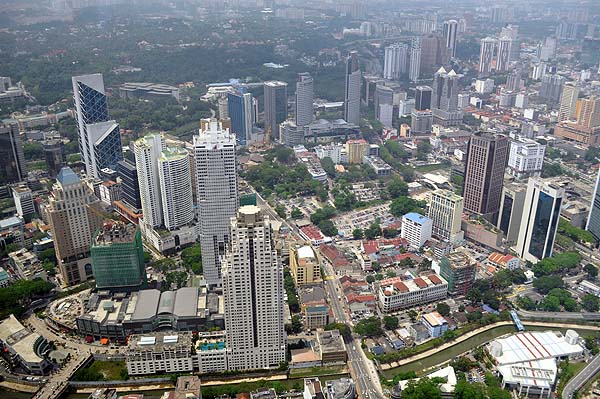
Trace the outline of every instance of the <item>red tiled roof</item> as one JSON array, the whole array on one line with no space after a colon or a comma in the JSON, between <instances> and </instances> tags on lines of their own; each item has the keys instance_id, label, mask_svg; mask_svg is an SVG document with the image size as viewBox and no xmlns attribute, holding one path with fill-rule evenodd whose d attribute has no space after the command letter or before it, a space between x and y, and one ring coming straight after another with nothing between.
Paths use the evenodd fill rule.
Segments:
<instances>
[{"instance_id":1,"label":"red tiled roof","mask_svg":"<svg viewBox=\"0 0 600 399\"><path fill-rule=\"evenodd\" d=\"M318 227L309 225L309 226L302 227L300 230L310 239L313 240L321 240L325 237L321 231Z\"/></svg>"},{"instance_id":2,"label":"red tiled roof","mask_svg":"<svg viewBox=\"0 0 600 399\"><path fill-rule=\"evenodd\" d=\"M428 285L424 280L420 278L417 278L413 280L418 287L421 288L426 288Z\"/></svg>"},{"instance_id":3,"label":"red tiled roof","mask_svg":"<svg viewBox=\"0 0 600 399\"><path fill-rule=\"evenodd\" d=\"M433 274L428 276L429 280L436 285L441 284L442 282L440 278L437 275Z\"/></svg>"},{"instance_id":4,"label":"red tiled roof","mask_svg":"<svg viewBox=\"0 0 600 399\"><path fill-rule=\"evenodd\" d=\"M363 241L363 244L362 242L364 252L368 255L370 255L377 252L378 250L378 245L376 241Z\"/></svg>"},{"instance_id":5,"label":"red tiled roof","mask_svg":"<svg viewBox=\"0 0 600 399\"><path fill-rule=\"evenodd\" d=\"M409 290L407 286L402 282L398 282L394 284L393 284L395 288L401 292L408 292Z\"/></svg>"}]
</instances>

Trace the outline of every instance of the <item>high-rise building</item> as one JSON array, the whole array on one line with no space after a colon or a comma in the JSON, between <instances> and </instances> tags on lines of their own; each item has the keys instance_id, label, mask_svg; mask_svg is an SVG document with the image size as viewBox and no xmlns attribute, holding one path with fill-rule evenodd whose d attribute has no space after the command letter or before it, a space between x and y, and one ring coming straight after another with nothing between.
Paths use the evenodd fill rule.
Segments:
<instances>
[{"instance_id":1,"label":"high-rise building","mask_svg":"<svg viewBox=\"0 0 600 399\"><path fill-rule=\"evenodd\" d=\"M518 137L517 139L511 140L507 168L510 174L520 179L534 176L538 176L541 174L546 146L528 138Z\"/></svg>"},{"instance_id":2,"label":"high-rise building","mask_svg":"<svg viewBox=\"0 0 600 399\"><path fill-rule=\"evenodd\" d=\"M562 88L567 79L557 74L547 74L541 77L542 82L539 94L541 98L553 103L557 103L560 99Z\"/></svg>"},{"instance_id":3,"label":"high-rise building","mask_svg":"<svg viewBox=\"0 0 600 399\"><path fill-rule=\"evenodd\" d=\"M421 39L421 50L420 73L421 76L425 76L434 72L442 62L442 53L443 47L442 38L437 34L431 33Z\"/></svg>"},{"instance_id":4,"label":"high-rise building","mask_svg":"<svg viewBox=\"0 0 600 399\"><path fill-rule=\"evenodd\" d=\"M432 221L432 234L441 239L456 242L462 240L463 236L461 226L462 215L464 204L464 199L458 195L449 190L439 189L430 193L429 202L428 216Z\"/></svg>"},{"instance_id":5,"label":"high-rise building","mask_svg":"<svg viewBox=\"0 0 600 399\"><path fill-rule=\"evenodd\" d=\"M420 111L428 110L431 109L432 103L432 88L428 86L417 86L415 90L415 104L414 109Z\"/></svg>"},{"instance_id":6,"label":"high-rise building","mask_svg":"<svg viewBox=\"0 0 600 399\"><path fill-rule=\"evenodd\" d=\"M26 184L20 184L12 187L12 195L16 210L17 215L22 218L27 218L31 216L35 213L34 200L33 196L32 191Z\"/></svg>"},{"instance_id":7,"label":"high-rise building","mask_svg":"<svg viewBox=\"0 0 600 399\"><path fill-rule=\"evenodd\" d=\"M27 175L22 143L20 138L17 124L0 125L0 184L16 183L25 179Z\"/></svg>"},{"instance_id":8,"label":"high-rise building","mask_svg":"<svg viewBox=\"0 0 600 399\"><path fill-rule=\"evenodd\" d=\"M270 132L272 137L277 140L280 140L279 129L279 124L285 121L288 115L287 108L287 83L278 81L269 81L264 83L264 108L265 128Z\"/></svg>"},{"instance_id":9,"label":"high-rise building","mask_svg":"<svg viewBox=\"0 0 600 399\"><path fill-rule=\"evenodd\" d=\"M402 216L401 237L407 240L412 247L419 248L423 246L427 241L431 239L432 233L432 219L417 213L412 212Z\"/></svg>"},{"instance_id":10,"label":"high-rise building","mask_svg":"<svg viewBox=\"0 0 600 399\"><path fill-rule=\"evenodd\" d=\"M463 117L463 111L458 108L459 80L460 78L453 69L448 72L442 67L434 75L432 90L432 100L431 109L433 113L434 122L446 127L459 125L462 121Z\"/></svg>"},{"instance_id":11,"label":"high-rise building","mask_svg":"<svg viewBox=\"0 0 600 399\"><path fill-rule=\"evenodd\" d=\"M96 282L96 288L100 290L129 290L145 288L147 284L142 239L139 227L129 224L111 221L105 223L94 235L91 247L92 268Z\"/></svg>"},{"instance_id":12,"label":"high-rise building","mask_svg":"<svg viewBox=\"0 0 600 399\"><path fill-rule=\"evenodd\" d=\"M579 99L577 102L575 116L576 116L577 124L586 128L591 129L596 128L600 126L600 97L591 96L593 97Z\"/></svg>"},{"instance_id":13,"label":"high-rise building","mask_svg":"<svg viewBox=\"0 0 600 399\"><path fill-rule=\"evenodd\" d=\"M487 37L481 40L480 54L479 69L479 74L487 74L491 73L493 64L494 54L495 49L496 45L496 40L493 38Z\"/></svg>"},{"instance_id":14,"label":"high-rise building","mask_svg":"<svg viewBox=\"0 0 600 399\"><path fill-rule=\"evenodd\" d=\"M72 77L72 80L80 151L86 168L86 174L91 177L100 178L100 171L105 168L115 169L118 162L123 159L119 124L115 121L109 119L108 107L102 74L92 74Z\"/></svg>"},{"instance_id":15,"label":"high-rise building","mask_svg":"<svg viewBox=\"0 0 600 399\"><path fill-rule=\"evenodd\" d=\"M142 210L138 173L134 162L127 159L124 159L117 164L117 173L121 181L122 201L126 203L135 211Z\"/></svg>"},{"instance_id":16,"label":"high-rise building","mask_svg":"<svg viewBox=\"0 0 600 399\"><path fill-rule=\"evenodd\" d=\"M360 104L361 82L361 73L359 65L358 54L356 51L351 51L346 60L345 85L344 119L348 122L356 125L360 125Z\"/></svg>"},{"instance_id":17,"label":"high-rise building","mask_svg":"<svg viewBox=\"0 0 600 399\"><path fill-rule=\"evenodd\" d=\"M396 43L398 44L393 44L385 48L384 65L384 69L383 78L390 80L399 80L406 72L406 68L408 56L408 46L405 44Z\"/></svg>"},{"instance_id":18,"label":"high-rise building","mask_svg":"<svg viewBox=\"0 0 600 399\"><path fill-rule=\"evenodd\" d=\"M475 279L476 270L475 263L471 261L468 255L462 252L452 252L441 258L440 263L440 276L448 282L448 295L466 295L473 286Z\"/></svg>"},{"instance_id":19,"label":"high-rise building","mask_svg":"<svg viewBox=\"0 0 600 399\"><path fill-rule=\"evenodd\" d=\"M254 112L253 107L253 98L251 93L234 92L227 95L228 107L228 112L231 123L231 132L235 134L237 143L242 146L247 145L251 140L252 129L255 119L253 116ZM265 129L269 128L265 124ZM271 137L274 137L271 131Z\"/></svg>"},{"instance_id":20,"label":"high-rise building","mask_svg":"<svg viewBox=\"0 0 600 399\"><path fill-rule=\"evenodd\" d=\"M50 196L49 201L48 211L57 259L63 285L69 286L81 283L92 276L92 268L90 258L90 246L94 232L103 224L103 211L100 201L83 181L69 167L65 167L60 170Z\"/></svg>"},{"instance_id":21,"label":"high-rise building","mask_svg":"<svg viewBox=\"0 0 600 399\"><path fill-rule=\"evenodd\" d=\"M191 167L189 158L189 154L186 149L177 147L167 147L162 152L158 160L158 167L162 208L163 222L166 229L171 231L188 224L194 219L195 214L193 201Z\"/></svg>"},{"instance_id":22,"label":"high-rise building","mask_svg":"<svg viewBox=\"0 0 600 399\"><path fill-rule=\"evenodd\" d=\"M149 134L137 140L134 144L134 149L142 210L143 212L143 223L150 227L155 228L162 226L163 222L162 203L160 185L160 179L158 165L158 160L162 151L166 148L164 137L160 134Z\"/></svg>"},{"instance_id":23,"label":"high-rise building","mask_svg":"<svg viewBox=\"0 0 600 399\"><path fill-rule=\"evenodd\" d=\"M297 286L316 284L321 282L321 275L320 262L312 247L308 245L301 246L290 244L290 255L289 260L291 272L295 280Z\"/></svg>"},{"instance_id":24,"label":"high-rise building","mask_svg":"<svg viewBox=\"0 0 600 399\"><path fill-rule=\"evenodd\" d=\"M564 189L548 180L544 180L540 178L530 178L528 183L523 215L519 232L517 243L514 249L522 259L535 263L543 259L552 255L555 237L558 226L562 201L565 193Z\"/></svg>"},{"instance_id":25,"label":"high-rise building","mask_svg":"<svg viewBox=\"0 0 600 399\"><path fill-rule=\"evenodd\" d=\"M524 208L526 189L522 183L517 183L513 182L508 184L503 187L497 226L503 233L507 244L512 245L516 243L518 236Z\"/></svg>"},{"instance_id":26,"label":"high-rise building","mask_svg":"<svg viewBox=\"0 0 600 399\"><path fill-rule=\"evenodd\" d=\"M64 165L64 145L62 140L51 139L43 142L43 147L46 164L48 168L48 173L53 179L57 175L60 170Z\"/></svg>"},{"instance_id":27,"label":"high-rise building","mask_svg":"<svg viewBox=\"0 0 600 399\"><path fill-rule=\"evenodd\" d=\"M269 219L257 206L249 205L240 208L236 216L232 217L229 223L231 242L223 259L223 294L224 300L228 369L233 370L244 370L276 368L286 360L286 336L284 328L284 303L283 272L275 246Z\"/></svg>"},{"instance_id":28,"label":"high-rise building","mask_svg":"<svg viewBox=\"0 0 600 399\"><path fill-rule=\"evenodd\" d=\"M446 51L446 58L456 58L456 46L457 40L458 22L455 20L449 20L444 22L443 29L444 39L444 43Z\"/></svg>"},{"instance_id":29,"label":"high-rise building","mask_svg":"<svg viewBox=\"0 0 600 399\"><path fill-rule=\"evenodd\" d=\"M558 117L558 121L560 122L574 118L576 115L577 102L579 94L579 86L574 82L565 82L562 88L562 92L560 96L560 101Z\"/></svg>"},{"instance_id":30,"label":"high-rise building","mask_svg":"<svg viewBox=\"0 0 600 399\"><path fill-rule=\"evenodd\" d=\"M419 80L421 65L421 40L418 38L416 38L411 41L411 44L409 58L409 78L411 82L416 82Z\"/></svg>"},{"instance_id":31,"label":"high-rise building","mask_svg":"<svg viewBox=\"0 0 600 399\"><path fill-rule=\"evenodd\" d=\"M296 118L296 126L304 126L313 122L314 116L314 110L313 106L314 98L314 81L312 77L309 73L300 73L298 76L298 80L296 84L296 110L295 114Z\"/></svg>"},{"instance_id":32,"label":"high-rise building","mask_svg":"<svg viewBox=\"0 0 600 399\"><path fill-rule=\"evenodd\" d=\"M500 204L504 174L508 152L508 139L503 135L496 135L488 133L477 133L469 139L463 193L465 210L489 217L490 222L495 223Z\"/></svg>"},{"instance_id":33,"label":"high-rise building","mask_svg":"<svg viewBox=\"0 0 600 399\"><path fill-rule=\"evenodd\" d=\"M355 140L348 140L345 145L346 152L348 156L348 163L353 164L359 164L363 163L363 157L368 154L369 144L366 140L362 139Z\"/></svg>"},{"instance_id":34,"label":"high-rise building","mask_svg":"<svg viewBox=\"0 0 600 399\"><path fill-rule=\"evenodd\" d=\"M411 113L411 134L423 134L430 133L432 129L433 121L433 114L431 110L424 110L420 111L415 109Z\"/></svg>"},{"instance_id":35,"label":"high-rise building","mask_svg":"<svg viewBox=\"0 0 600 399\"><path fill-rule=\"evenodd\" d=\"M586 225L586 230L590 232L595 237L596 241L600 241L600 170L598 176L594 190L588 218Z\"/></svg>"},{"instance_id":36,"label":"high-rise building","mask_svg":"<svg viewBox=\"0 0 600 399\"><path fill-rule=\"evenodd\" d=\"M235 137L217 121L211 119L206 129L202 130L193 139L194 155L196 162L197 196L200 226L200 241L201 245L204 276L210 286L221 285L221 259L230 240L229 221L231 217L235 215L239 203L236 164L236 152Z\"/></svg>"},{"instance_id":37,"label":"high-rise building","mask_svg":"<svg viewBox=\"0 0 600 399\"><path fill-rule=\"evenodd\" d=\"M497 71L508 71L511 57L512 45L512 39L508 37L501 37L498 41L497 51L496 68Z\"/></svg>"}]
</instances>

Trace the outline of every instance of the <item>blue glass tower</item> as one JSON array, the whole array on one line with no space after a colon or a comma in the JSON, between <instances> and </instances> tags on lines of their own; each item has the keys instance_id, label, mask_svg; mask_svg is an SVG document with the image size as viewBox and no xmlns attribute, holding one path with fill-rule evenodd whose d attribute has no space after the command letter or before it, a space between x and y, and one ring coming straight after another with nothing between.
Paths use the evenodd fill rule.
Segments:
<instances>
[{"instance_id":1,"label":"blue glass tower","mask_svg":"<svg viewBox=\"0 0 600 399\"><path fill-rule=\"evenodd\" d=\"M249 93L244 93L237 91L239 92L228 93L228 110L231 123L231 131L235 134L236 138L237 144L242 145L246 145L250 137L252 130L252 95Z\"/></svg>"}]
</instances>

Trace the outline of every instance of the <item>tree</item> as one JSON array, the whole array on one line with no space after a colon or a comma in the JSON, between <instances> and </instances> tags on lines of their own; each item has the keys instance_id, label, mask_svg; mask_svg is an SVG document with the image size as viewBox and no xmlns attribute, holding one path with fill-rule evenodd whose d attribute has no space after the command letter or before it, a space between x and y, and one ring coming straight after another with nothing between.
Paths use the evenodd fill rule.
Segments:
<instances>
[{"instance_id":1,"label":"tree","mask_svg":"<svg viewBox=\"0 0 600 399\"><path fill-rule=\"evenodd\" d=\"M441 392L439 388L437 383L428 378L422 378L418 380L409 381L408 385L402 392L402 399L441 399Z\"/></svg>"},{"instance_id":2,"label":"tree","mask_svg":"<svg viewBox=\"0 0 600 399\"><path fill-rule=\"evenodd\" d=\"M335 165L333 161L330 157L326 157L322 159L321 160L321 165L323 169L328 175L330 178L334 178L336 176Z\"/></svg>"},{"instance_id":3,"label":"tree","mask_svg":"<svg viewBox=\"0 0 600 399\"><path fill-rule=\"evenodd\" d=\"M301 332L303 327L302 322L300 316L296 314L292 316L291 320L291 324L286 326L286 330L290 333L297 333Z\"/></svg>"},{"instance_id":4,"label":"tree","mask_svg":"<svg viewBox=\"0 0 600 399\"><path fill-rule=\"evenodd\" d=\"M381 228L379 224L375 222L370 225L370 226L364 233L366 238L370 240L374 239L379 236L381 235Z\"/></svg>"},{"instance_id":5,"label":"tree","mask_svg":"<svg viewBox=\"0 0 600 399\"><path fill-rule=\"evenodd\" d=\"M527 297L519 297L517 301L517 305L521 308L529 311L537 309L537 305L531 298Z\"/></svg>"},{"instance_id":6,"label":"tree","mask_svg":"<svg viewBox=\"0 0 600 399\"><path fill-rule=\"evenodd\" d=\"M398 177L394 177L388 185L387 188L388 193L391 199L395 199L399 197L408 195L408 186L403 180Z\"/></svg>"},{"instance_id":7,"label":"tree","mask_svg":"<svg viewBox=\"0 0 600 399\"><path fill-rule=\"evenodd\" d=\"M437 304L436 309L442 316L449 316L450 314L450 306L444 302L441 302Z\"/></svg>"},{"instance_id":8,"label":"tree","mask_svg":"<svg viewBox=\"0 0 600 399\"><path fill-rule=\"evenodd\" d=\"M600 306L600 299L595 296L590 294L586 294L583 298L582 300L582 304L583 308L589 312L596 312L599 310Z\"/></svg>"},{"instance_id":9,"label":"tree","mask_svg":"<svg viewBox=\"0 0 600 399\"><path fill-rule=\"evenodd\" d=\"M383 234L384 238L393 238L397 236L398 234L398 230L391 228L384 228L383 230Z\"/></svg>"},{"instance_id":10,"label":"tree","mask_svg":"<svg viewBox=\"0 0 600 399\"><path fill-rule=\"evenodd\" d=\"M386 329L391 330L398 328L399 321L397 317L391 316L384 316L383 321L384 325Z\"/></svg>"},{"instance_id":11,"label":"tree","mask_svg":"<svg viewBox=\"0 0 600 399\"><path fill-rule=\"evenodd\" d=\"M547 295L542 302L542 307L545 311L556 312L560 311L560 301L558 297L551 295Z\"/></svg>"},{"instance_id":12,"label":"tree","mask_svg":"<svg viewBox=\"0 0 600 399\"><path fill-rule=\"evenodd\" d=\"M338 330L343 337L347 340L349 340L352 338L352 334L351 330L349 326L343 323L330 323L324 327L324 330L328 331L333 330Z\"/></svg>"},{"instance_id":13,"label":"tree","mask_svg":"<svg viewBox=\"0 0 600 399\"><path fill-rule=\"evenodd\" d=\"M374 283L375 281L375 277L372 275L368 275L366 278L366 282L370 284Z\"/></svg>"},{"instance_id":14,"label":"tree","mask_svg":"<svg viewBox=\"0 0 600 399\"><path fill-rule=\"evenodd\" d=\"M381 327L381 323L379 318L374 316L369 318L360 320L354 327L354 331L358 334L362 336L369 336L367 337L379 336L383 334L383 331Z\"/></svg>"},{"instance_id":15,"label":"tree","mask_svg":"<svg viewBox=\"0 0 600 399\"><path fill-rule=\"evenodd\" d=\"M283 146L279 146L274 150L275 152L275 157L280 163L284 163L286 164L291 162L294 158L294 151L289 148Z\"/></svg>"},{"instance_id":16,"label":"tree","mask_svg":"<svg viewBox=\"0 0 600 399\"><path fill-rule=\"evenodd\" d=\"M355 240L360 240L364 238L364 233L362 229L359 228L355 228L352 233Z\"/></svg>"},{"instance_id":17,"label":"tree","mask_svg":"<svg viewBox=\"0 0 600 399\"><path fill-rule=\"evenodd\" d=\"M533 287L541 294L547 294L551 290L555 288L561 288L564 286L564 282L560 276L543 276L538 278L533 281Z\"/></svg>"},{"instance_id":18,"label":"tree","mask_svg":"<svg viewBox=\"0 0 600 399\"><path fill-rule=\"evenodd\" d=\"M410 309L408 312L408 315L412 322L413 320L413 323L416 319L418 315L418 314L414 309Z\"/></svg>"},{"instance_id":19,"label":"tree","mask_svg":"<svg viewBox=\"0 0 600 399\"><path fill-rule=\"evenodd\" d=\"M290 216L294 219L298 219L302 218L303 214L297 207L294 207L291 212Z\"/></svg>"},{"instance_id":20,"label":"tree","mask_svg":"<svg viewBox=\"0 0 600 399\"><path fill-rule=\"evenodd\" d=\"M287 217L285 207L284 207L281 205L277 205L274 210L280 218L284 219Z\"/></svg>"},{"instance_id":21,"label":"tree","mask_svg":"<svg viewBox=\"0 0 600 399\"><path fill-rule=\"evenodd\" d=\"M387 279L388 278L392 278L397 276L396 272L393 270L388 270L386 274Z\"/></svg>"},{"instance_id":22,"label":"tree","mask_svg":"<svg viewBox=\"0 0 600 399\"><path fill-rule=\"evenodd\" d=\"M587 275L590 280L594 280L597 278L598 274L598 268L593 265L594 264L589 263L584 266L584 270L587 274Z\"/></svg>"},{"instance_id":23,"label":"tree","mask_svg":"<svg viewBox=\"0 0 600 399\"><path fill-rule=\"evenodd\" d=\"M394 216L399 217L411 212L422 212L427 204L423 201L418 201L405 196L394 199L390 206L390 211Z\"/></svg>"},{"instance_id":24,"label":"tree","mask_svg":"<svg viewBox=\"0 0 600 399\"><path fill-rule=\"evenodd\" d=\"M474 289L471 289L467 292L466 299L472 302L472 303L476 303L480 302L482 298L481 291L477 289L473 288Z\"/></svg>"},{"instance_id":25,"label":"tree","mask_svg":"<svg viewBox=\"0 0 600 399\"><path fill-rule=\"evenodd\" d=\"M201 248L200 244L196 244L192 246L184 249L181 253L181 259L183 264L186 269L190 270L190 268L195 275L202 274L202 259Z\"/></svg>"},{"instance_id":26,"label":"tree","mask_svg":"<svg viewBox=\"0 0 600 399\"><path fill-rule=\"evenodd\" d=\"M331 220L322 220L318 225L319 228L325 236L332 237L337 235L338 234L338 230L335 226Z\"/></svg>"}]
</instances>

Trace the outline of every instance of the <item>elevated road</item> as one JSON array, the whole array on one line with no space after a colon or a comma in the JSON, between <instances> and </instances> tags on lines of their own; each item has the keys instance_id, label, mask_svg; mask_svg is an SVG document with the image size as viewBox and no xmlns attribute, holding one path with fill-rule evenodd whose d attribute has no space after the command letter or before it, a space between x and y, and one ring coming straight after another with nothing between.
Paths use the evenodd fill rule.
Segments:
<instances>
[{"instance_id":1,"label":"elevated road","mask_svg":"<svg viewBox=\"0 0 600 399\"><path fill-rule=\"evenodd\" d=\"M570 380L564 388L562 394L562 399L572 399L577 391L583 387L586 383L594 378L600 371L600 355L596 355L596 357L591 360L586 367L579 372L575 377Z\"/></svg>"}]
</instances>

